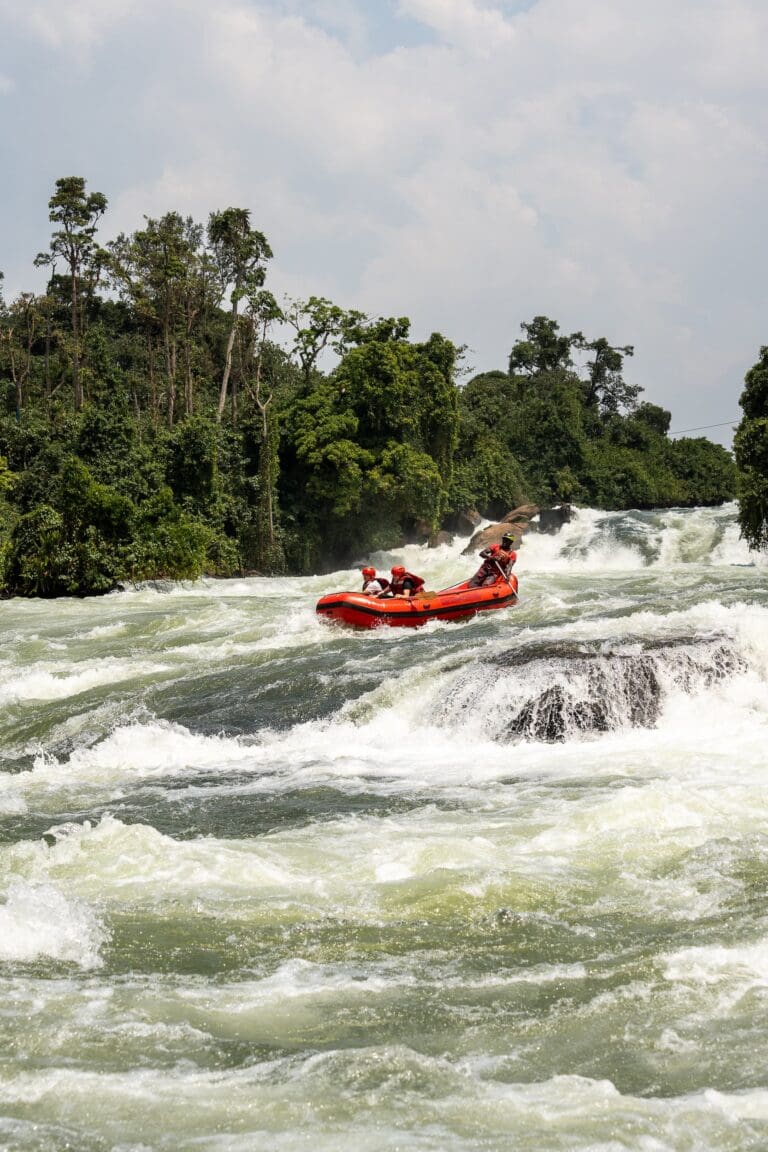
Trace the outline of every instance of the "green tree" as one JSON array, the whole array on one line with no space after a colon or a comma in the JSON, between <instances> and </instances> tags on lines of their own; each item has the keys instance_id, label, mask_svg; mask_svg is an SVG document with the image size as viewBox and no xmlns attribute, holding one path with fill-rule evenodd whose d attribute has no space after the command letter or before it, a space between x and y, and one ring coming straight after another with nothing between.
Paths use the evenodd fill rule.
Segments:
<instances>
[{"instance_id":1,"label":"green tree","mask_svg":"<svg viewBox=\"0 0 768 1152\"><path fill-rule=\"evenodd\" d=\"M312 296L306 301L287 299L282 319L294 332L292 350L303 376L305 389L309 388L312 376L324 351L329 348L338 356L342 356L352 344L360 342L367 320L365 314L355 310L347 311L323 297Z\"/></svg>"},{"instance_id":2,"label":"green tree","mask_svg":"<svg viewBox=\"0 0 768 1152\"><path fill-rule=\"evenodd\" d=\"M130 540L135 509L131 501L108 486L94 481L87 467L75 457L69 457L64 462L52 490L52 504L40 503L19 519L12 531L5 560L4 584L9 591L24 595L48 596L102 593L114 587L118 579L120 546Z\"/></svg>"},{"instance_id":3,"label":"green tree","mask_svg":"<svg viewBox=\"0 0 768 1152\"><path fill-rule=\"evenodd\" d=\"M269 364L265 355L268 333L273 326L285 321L284 313L271 293L261 290L248 300L247 315L251 328L251 360L253 370L248 382L249 395L259 414L260 432L256 563L261 571L281 571L284 566L284 555L276 533L276 510L279 479L279 432L275 406L276 378L269 370Z\"/></svg>"},{"instance_id":4,"label":"green tree","mask_svg":"<svg viewBox=\"0 0 768 1152\"><path fill-rule=\"evenodd\" d=\"M589 342L582 340L576 344L580 350L593 352L593 357L586 365L588 374L585 386L585 402L588 407L599 407L602 414L619 412L622 408L631 409L636 405L637 397L642 390L640 386L629 384L623 377L623 366L625 358L634 354L634 346L612 346L605 337Z\"/></svg>"},{"instance_id":5,"label":"green tree","mask_svg":"<svg viewBox=\"0 0 768 1152\"><path fill-rule=\"evenodd\" d=\"M739 521L742 534L752 549L768 548L768 346L762 346L758 361L745 375L745 387L739 400L744 414L737 430L734 442L736 463L739 470Z\"/></svg>"},{"instance_id":6,"label":"green tree","mask_svg":"<svg viewBox=\"0 0 768 1152\"><path fill-rule=\"evenodd\" d=\"M170 212L158 220L146 218L146 227L127 238L122 234L109 245L111 274L125 298L131 302L137 314L148 327L159 334L164 360L166 384L166 424L170 431L174 424L179 370L179 346L181 342L185 360L185 409L188 416L193 408L192 362L190 345L195 321L211 292L210 268L201 250L203 229L190 218L183 219L178 213Z\"/></svg>"},{"instance_id":7,"label":"green tree","mask_svg":"<svg viewBox=\"0 0 768 1152\"><path fill-rule=\"evenodd\" d=\"M509 374L527 377L535 377L545 372L571 368L573 363L572 354L574 347L579 347L583 342L583 335L579 332L568 335L561 334L558 323L545 316L537 316L531 322L522 322L521 327L525 334L525 338L516 342L510 354L509 363Z\"/></svg>"},{"instance_id":8,"label":"green tree","mask_svg":"<svg viewBox=\"0 0 768 1152\"><path fill-rule=\"evenodd\" d=\"M232 362L232 354L238 322L239 305L243 298L253 294L263 285L266 273L265 262L272 257L272 251L263 233L251 228L249 209L230 207L222 211L211 213L208 225L208 238L223 284L231 285L230 300L231 311L224 366L217 408L217 421L221 421L226 402Z\"/></svg>"},{"instance_id":9,"label":"green tree","mask_svg":"<svg viewBox=\"0 0 768 1152\"><path fill-rule=\"evenodd\" d=\"M179 507L168 487L161 487L139 509L135 531L131 542L125 551L124 562L127 578L133 581L164 579L175 580L196 579L205 571L209 552L213 543L213 533L209 525Z\"/></svg>"},{"instance_id":10,"label":"green tree","mask_svg":"<svg viewBox=\"0 0 768 1152\"><path fill-rule=\"evenodd\" d=\"M682 438L664 442L663 460L683 489L682 498L678 502L686 506L702 505L707 506L719 505L735 496L738 483L737 471L732 455L723 447L710 441L704 437ZM654 452L650 459L657 458Z\"/></svg>"},{"instance_id":11,"label":"green tree","mask_svg":"<svg viewBox=\"0 0 768 1152\"><path fill-rule=\"evenodd\" d=\"M45 308L47 301L45 297L41 298L25 291L6 309L0 299L0 367L4 367L9 374L14 387L15 413L18 421L25 406L26 393L35 365L34 346L45 323Z\"/></svg>"},{"instance_id":12,"label":"green tree","mask_svg":"<svg viewBox=\"0 0 768 1152\"><path fill-rule=\"evenodd\" d=\"M657 405L647 402L643 402L636 407L632 414L633 420L644 425L661 436L667 436L671 422L671 412Z\"/></svg>"},{"instance_id":13,"label":"green tree","mask_svg":"<svg viewBox=\"0 0 768 1152\"><path fill-rule=\"evenodd\" d=\"M470 508L480 509L491 518L499 517L516 505L524 501L530 487L523 475L516 454L520 448L516 435L516 417L518 401L518 383L502 370L475 375L459 392L459 434L450 499L450 511L455 514Z\"/></svg>"},{"instance_id":14,"label":"green tree","mask_svg":"<svg viewBox=\"0 0 768 1152\"><path fill-rule=\"evenodd\" d=\"M316 378L309 393L296 400L287 414L286 430L292 445L284 470L287 505L305 528L302 537L311 554L302 564L317 559L322 563L348 558L352 551L393 544L401 532L421 521L425 531L437 527L448 505L458 430L458 393L453 379L458 349L437 333L419 345L406 340L407 322L381 320L367 329L362 343L346 352L330 378ZM316 522L321 530L314 534L312 522Z\"/></svg>"},{"instance_id":15,"label":"green tree","mask_svg":"<svg viewBox=\"0 0 768 1152\"><path fill-rule=\"evenodd\" d=\"M203 513L212 506L219 494L219 450L215 424L199 415L185 420L167 440L167 479L175 497L185 502L198 512Z\"/></svg>"},{"instance_id":16,"label":"green tree","mask_svg":"<svg viewBox=\"0 0 768 1152\"><path fill-rule=\"evenodd\" d=\"M84 273L90 269L98 277L99 253L96 237L98 222L106 210L108 201L101 192L86 193L85 178L73 176L57 179L55 192L49 202L49 221L57 226L51 238L48 253L39 253L35 264L54 266L57 259L63 259L69 271L71 300L71 327L72 341L71 360L74 406L79 411L82 407L84 398L80 373L80 337L81 333L80 304L80 288Z\"/></svg>"}]
</instances>

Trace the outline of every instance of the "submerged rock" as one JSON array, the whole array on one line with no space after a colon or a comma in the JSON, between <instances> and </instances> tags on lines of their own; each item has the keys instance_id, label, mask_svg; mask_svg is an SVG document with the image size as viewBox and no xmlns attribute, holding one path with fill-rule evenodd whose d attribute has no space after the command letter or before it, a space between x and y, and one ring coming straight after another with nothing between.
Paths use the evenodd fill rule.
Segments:
<instances>
[{"instance_id":1,"label":"submerged rock","mask_svg":"<svg viewBox=\"0 0 768 1152\"><path fill-rule=\"evenodd\" d=\"M564 504L549 508L542 508L539 513L538 518L538 530L543 533L552 534L556 533L567 523L572 519L572 509L570 504Z\"/></svg>"},{"instance_id":2,"label":"submerged rock","mask_svg":"<svg viewBox=\"0 0 768 1152\"><path fill-rule=\"evenodd\" d=\"M694 693L745 669L745 663L730 640L722 637L677 637L660 640L630 640L589 644L569 642L535 644L507 652L469 670L454 686L446 711L456 720L471 710L483 714L489 736L502 740L513 736L558 743L585 733L602 733L626 727L652 727L658 720L665 698L672 690Z\"/></svg>"}]
</instances>

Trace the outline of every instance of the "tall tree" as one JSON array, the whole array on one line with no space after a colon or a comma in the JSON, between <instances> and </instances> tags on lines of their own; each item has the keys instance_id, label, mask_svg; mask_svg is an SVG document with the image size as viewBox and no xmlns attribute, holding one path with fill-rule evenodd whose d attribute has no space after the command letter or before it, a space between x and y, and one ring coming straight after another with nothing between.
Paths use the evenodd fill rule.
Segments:
<instances>
[{"instance_id":1,"label":"tall tree","mask_svg":"<svg viewBox=\"0 0 768 1152\"><path fill-rule=\"evenodd\" d=\"M198 336L212 312L221 303L222 289L213 259L202 245L202 226L194 225L189 217L186 222L187 233L191 240L191 229L195 228L194 259L185 265L185 273L180 287L184 324L184 361L185 383L184 391L185 415L190 418L196 407L193 367L194 352L199 341Z\"/></svg>"},{"instance_id":2,"label":"tall tree","mask_svg":"<svg viewBox=\"0 0 768 1152\"><path fill-rule=\"evenodd\" d=\"M593 357L586 365L588 375L585 387L585 402L588 407L598 407L603 414L616 413L621 409L631 409L635 404L638 396L643 389L624 380L623 375L624 358L634 355L634 346L612 346L606 338L602 337L590 342L582 340L575 345L581 350L593 352Z\"/></svg>"},{"instance_id":3,"label":"tall tree","mask_svg":"<svg viewBox=\"0 0 768 1152\"><path fill-rule=\"evenodd\" d=\"M355 310L345 310L323 297L312 296L306 301L287 299L284 314L284 322L294 330L293 351L303 374L305 389L309 388L312 376L324 351L329 348L340 357L352 345L360 342L367 323L366 314Z\"/></svg>"},{"instance_id":4,"label":"tall tree","mask_svg":"<svg viewBox=\"0 0 768 1152\"><path fill-rule=\"evenodd\" d=\"M520 324L526 338L516 341L510 354L509 363L509 374L531 377L561 369L568 369L572 367L572 350L584 341L582 333L578 332L569 335L561 334L559 324L546 316L537 316L531 321Z\"/></svg>"},{"instance_id":5,"label":"tall tree","mask_svg":"<svg viewBox=\"0 0 768 1152\"><path fill-rule=\"evenodd\" d=\"M248 299L247 312L252 330L254 372L249 391L261 418L261 438L259 458L259 498L257 522L258 534L258 566L270 571L284 566L284 558L276 539L275 507L279 468L278 443L279 438L273 403L275 394L274 382L265 380L264 364L267 335L273 325L284 322L284 314L271 293L263 290Z\"/></svg>"},{"instance_id":6,"label":"tall tree","mask_svg":"<svg viewBox=\"0 0 768 1152\"><path fill-rule=\"evenodd\" d=\"M157 332L161 341L165 366L166 386L166 422L170 431L174 425L178 375L179 341L184 343L186 368L185 394L187 415L191 411L192 399L190 343L193 326L208 287L201 272L202 227L189 218L185 219L171 211L158 220L146 217L146 227L127 238L122 234L109 245L111 272L123 295L130 300L146 324Z\"/></svg>"},{"instance_id":7,"label":"tall tree","mask_svg":"<svg viewBox=\"0 0 768 1152\"><path fill-rule=\"evenodd\" d=\"M83 393L80 369L80 342L81 330L79 307L80 284L85 272L99 263L96 233L99 220L106 210L108 200L101 192L86 193L86 180L82 177L73 176L57 179L55 192L49 201L49 221L57 226L51 238L48 252L38 254L35 263L39 265L53 265L57 258L63 259L69 271L72 343L72 376L74 407L79 411L83 404Z\"/></svg>"},{"instance_id":8,"label":"tall tree","mask_svg":"<svg viewBox=\"0 0 768 1152\"><path fill-rule=\"evenodd\" d=\"M366 330L368 337L347 352L329 378L316 373L309 393L303 393L287 412L286 428L296 460L295 470L284 469L288 511L310 529L306 538L316 558L348 557L353 547L359 552L370 546L385 546L419 521L428 532L437 528L447 503L458 432L458 390L453 379L458 349L438 333L419 345L406 341L407 320L382 320Z\"/></svg>"},{"instance_id":9,"label":"tall tree","mask_svg":"<svg viewBox=\"0 0 768 1152\"><path fill-rule=\"evenodd\" d=\"M230 302L231 306L230 327L226 348L224 366L217 409L217 422L221 421L226 402L232 362L232 354L238 322L239 305L243 298L254 293L263 285L266 275L265 262L272 257L272 251L263 233L251 228L249 209L230 207L220 212L215 212L210 215L208 226L208 239L224 285L231 285Z\"/></svg>"},{"instance_id":10,"label":"tall tree","mask_svg":"<svg viewBox=\"0 0 768 1152\"><path fill-rule=\"evenodd\" d=\"M0 298L0 363L7 368L14 386L16 419L18 420L25 405L26 387L30 378L34 362L33 347L43 325L47 298L39 298L31 293L22 293L11 305L5 308Z\"/></svg>"}]
</instances>

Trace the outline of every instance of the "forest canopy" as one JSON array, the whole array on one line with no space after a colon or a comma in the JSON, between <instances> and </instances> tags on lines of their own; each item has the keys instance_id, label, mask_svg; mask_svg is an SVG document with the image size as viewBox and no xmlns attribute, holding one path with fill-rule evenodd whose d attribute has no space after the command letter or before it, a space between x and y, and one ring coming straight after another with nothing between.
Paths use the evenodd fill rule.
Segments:
<instances>
[{"instance_id":1,"label":"forest canopy","mask_svg":"<svg viewBox=\"0 0 768 1152\"><path fill-rule=\"evenodd\" d=\"M669 439L670 412L640 399L642 389L623 375L633 346L562 331L556 321L540 315L522 324L505 368L467 377L465 349L440 333L414 341L407 317L372 317L319 297L280 301L265 287L273 252L242 206L212 211L205 224L172 211L104 244L99 233L108 217L108 199L78 176L58 179L48 206L50 237L34 263L46 272L46 291L0 300L0 583L3 593L42 596L105 592L127 581L244 572L311 572L343 564L414 535L424 539L471 508L495 517L520 502L569 500L609 509L717 504L734 496L737 472L729 452L705 439Z\"/></svg>"}]
</instances>

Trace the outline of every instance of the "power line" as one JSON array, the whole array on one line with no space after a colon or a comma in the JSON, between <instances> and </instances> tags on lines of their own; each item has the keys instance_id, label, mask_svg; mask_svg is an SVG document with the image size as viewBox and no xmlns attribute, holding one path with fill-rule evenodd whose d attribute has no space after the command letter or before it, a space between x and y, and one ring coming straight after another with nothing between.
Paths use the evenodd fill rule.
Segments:
<instances>
[{"instance_id":1,"label":"power line","mask_svg":"<svg viewBox=\"0 0 768 1152\"><path fill-rule=\"evenodd\" d=\"M705 426L700 426L683 430L668 433L670 436L687 434L689 432L704 430L729 425L734 426L739 422L740 418L735 418L731 420Z\"/></svg>"}]
</instances>

